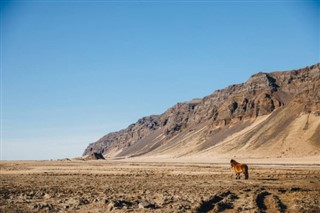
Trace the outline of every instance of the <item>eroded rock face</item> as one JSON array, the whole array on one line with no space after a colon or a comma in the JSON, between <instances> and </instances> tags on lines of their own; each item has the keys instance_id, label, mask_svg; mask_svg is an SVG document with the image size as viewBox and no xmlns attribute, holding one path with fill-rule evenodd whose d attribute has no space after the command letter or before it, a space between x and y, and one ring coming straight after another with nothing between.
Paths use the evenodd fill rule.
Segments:
<instances>
[{"instance_id":1,"label":"eroded rock face","mask_svg":"<svg viewBox=\"0 0 320 213\"><path fill-rule=\"evenodd\" d=\"M263 115L267 115L280 108L286 107L292 101L302 105L306 113L320 114L320 63L306 68L284 72L258 73L252 76L244 83L230 86L224 89L215 91L214 93L202 99L198 99L187 102L177 104L160 115L154 115L142 118L124 130L107 134L96 142L89 144L83 155L86 156L96 152L108 157L121 156L128 156L139 153L139 150L144 150L143 154L164 144L173 137L188 129L191 129L203 124L213 126L227 126L241 121L245 119L255 118ZM141 146L134 145L139 141ZM157 144L151 141L159 142Z\"/></svg>"}]
</instances>

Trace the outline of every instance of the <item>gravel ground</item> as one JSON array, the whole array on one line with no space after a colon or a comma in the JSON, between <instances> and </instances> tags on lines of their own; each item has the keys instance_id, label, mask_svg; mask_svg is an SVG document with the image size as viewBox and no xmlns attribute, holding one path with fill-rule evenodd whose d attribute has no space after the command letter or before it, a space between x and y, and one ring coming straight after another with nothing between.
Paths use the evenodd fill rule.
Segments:
<instances>
[{"instance_id":1,"label":"gravel ground","mask_svg":"<svg viewBox=\"0 0 320 213\"><path fill-rule=\"evenodd\" d=\"M146 163L135 163L98 160L99 161L30 161L0 162L1 173L0 200L0 212L107 212L111 211L118 212L320 212L320 167L312 166L249 165L249 179L245 180L243 176L237 181L233 172L228 164L215 165L209 164Z\"/></svg>"}]
</instances>

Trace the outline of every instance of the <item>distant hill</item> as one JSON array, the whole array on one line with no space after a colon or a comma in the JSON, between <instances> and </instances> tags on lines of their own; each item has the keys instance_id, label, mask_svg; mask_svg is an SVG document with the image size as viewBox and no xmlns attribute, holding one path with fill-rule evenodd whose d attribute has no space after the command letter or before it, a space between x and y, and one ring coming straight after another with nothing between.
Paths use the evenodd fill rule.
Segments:
<instances>
[{"instance_id":1,"label":"distant hill","mask_svg":"<svg viewBox=\"0 0 320 213\"><path fill-rule=\"evenodd\" d=\"M299 157L320 156L320 63L300 69L282 72L260 73L254 74L244 83L229 86L203 98L177 104L160 115L153 115L142 118L125 129L107 134L96 142L89 144L82 156L88 156L94 153L100 153L105 157L128 157L143 156L167 158L177 158L189 156L220 156L265 157Z\"/></svg>"}]
</instances>

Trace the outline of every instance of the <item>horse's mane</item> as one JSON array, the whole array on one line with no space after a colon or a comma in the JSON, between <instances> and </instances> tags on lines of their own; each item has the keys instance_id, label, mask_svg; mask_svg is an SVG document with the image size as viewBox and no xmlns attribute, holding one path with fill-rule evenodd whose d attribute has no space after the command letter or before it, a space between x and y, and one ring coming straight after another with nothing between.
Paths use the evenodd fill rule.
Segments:
<instances>
[{"instance_id":1,"label":"horse's mane","mask_svg":"<svg viewBox=\"0 0 320 213\"><path fill-rule=\"evenodd\" d=\"M237 164L238 162L233 159L231 159L230 162L232 164Z\"/></svg>"}]
</instances>

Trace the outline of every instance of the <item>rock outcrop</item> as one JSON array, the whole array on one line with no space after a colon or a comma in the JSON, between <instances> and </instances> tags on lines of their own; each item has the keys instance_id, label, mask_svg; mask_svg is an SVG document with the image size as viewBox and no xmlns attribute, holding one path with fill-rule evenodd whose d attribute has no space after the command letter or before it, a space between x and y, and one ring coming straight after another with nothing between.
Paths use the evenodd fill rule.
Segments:
<instances>
[{"instance_id":1,"label":"rock outcrop","mask_svg":"<svg viewBox=\"0 0 320 213\"><path fill-rule=\"evenodd\" d=\"M105 159L103 155L100 153L98 153L94 152L90 154L85 156L86 157L82 159L86 160L104 160Z\"/></svg>"},{"instance_id":2,"label":"rock outcrop","mask_svg":"<svg viewBox=\"0 0 320 213\"><path fill-rule=\"evenodd\" d=\"M320 130L320 63L301 69L283 72L258 73L250 77L245 83L233 85L221 90L216 91L207 97L177 104L160 115L154 115L142 118L125 129L105 135L95 143L90 143L82 155L87 156L93 153L100 153L106 157L132 157L144 155L165 155L177 157L216 150L216 154L229 152L237 150L246 153L250 150L259 148L267 150L271 147L281 146L277 152L271 153L278 156L285 154L289 155L291 151L282 151L290 148L290 131L295 131L294 123L301 119L303 115L308 115L308 122L313 123L303 133L299 147L310 147L303 155L320 153L319 134L315 134L316 130ZM264 130L265 136L262 131L263 125L270 126L269 130ZM288 137L280 138L280 132L285 132ZM231 138L242 131L242 135L233 139ZM289 147L283 147L287 140ZM267 132L273 128L273 132ZM257 138L257 134L262 134ZM312 153L312 149L317 150Z\"/></svg>"}]
</instances>

